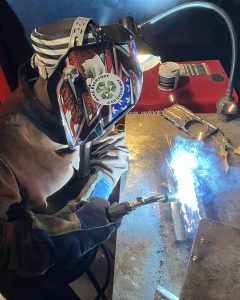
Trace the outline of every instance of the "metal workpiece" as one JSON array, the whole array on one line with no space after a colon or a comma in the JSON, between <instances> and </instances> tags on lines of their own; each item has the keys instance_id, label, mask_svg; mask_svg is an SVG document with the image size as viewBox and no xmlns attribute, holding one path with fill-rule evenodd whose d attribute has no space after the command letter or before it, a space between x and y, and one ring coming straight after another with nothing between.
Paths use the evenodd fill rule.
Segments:
<instances>
[{"instance_id":1,"label":"metal workpiece","mask_svg":"<svg viewBox=\"0 0 240 300\"><path fill-rule=\"evenodd\" d=\"M187 236L186 231L184 227L184 225L179 207L177 204L178 203L173 202L172 204L171 202L171 211L173 227L174 228L175 240L180 242L182 241L186 241L188 237Z\"/></svg>"},{"instance_id":2,"label":"metal workpiece","mask_svg":"<svg viewBox=\"0 0 240 300\"><path fill-rule=\"evenodd\" d=\"M178 202L168 204L157 202L148 205L144 205L133 211L122 220L122 224L118 230L117 238L113 293L113 300L152 300L157 286L161 286L178 297L182 286L187 269L187 263L190 258L191 244L181 243L176 243L170 205ZM130 201L141 195L154 195L158 192L163 190L163 185L166 180L166 171L163 167L170 150L165 135L173 144L176 136L181 136L190 139L187 133L179 129L173 124L159 115L149 115L131 114L126 117L126 141L130 151L130 159L129 170L124 179L120 194L120 202ZM240 184L240 157L229 154L230 168L228 174L225 174L221 185L225 185L224 179L232 181L231 189L227 189L220 195L213 200L220 221L230 225L240 227L240 204L239 200ZM240 145L240 120L234 120L228 123L223 123L219 121L216 114L199 114L200 117L221 130L235 148ZM207 248L214 244L207 235L202 235L201 247ZM192 253L200 259L192 262L197 267L203 259L202 255ZM225 244L224 248L229 252Z\"/></svg>"},{"instance_id":3,"label":"metal workpiece","mask_svg":"<svg viewBox=\"0 0 240 300\"><path fill-rule=\"evenodd\" d=\"M227 150L230 142L230 151L228 151L228 158L229 170L220 183L220 186L224 187L224 192L214 199L213 200L213 204L217 212L218 217L219 221L223 222L232 226L240 227L240 217L239 219L240 211L239 195L240 189L240 157L234 153L235 149L238 149L240 144L240 119L235 119L228 123L222 123L218 118L216 114L202 114L201 116L220 130L220 141L223 134L224 145L227 145ZM218 150L214 139L207 141L215 145L218 152ZM224 162L222 162L222 163L224 167Z\"/></svg>"},{"instance_id":4,"label":"metal workpiece","mask_svg":"<svg viewBox=\"0 0 240 300\"><path fill-rule=\"evenodd\" d=\"M240 239L240 229L209 219L203 219L200 223L188 265L187 274L181 291L180 300L199 299L217 299L221 300L228 299L240 299L240 261L239 257Z\"/></svg>"},{"instance_id":5,"label":"metal workpiece","mask_svg":"<svg viewBox=\"0 0 240 300\"><path fill-rule=\"evenodd\" d=\"M174 232L172 227L170 203L162 203L158 201L155 203L151 203L147 205L143 205L132 211L127 216L123 218L122 223L118 230L116 250L113 295L113 300L130 300L134 299L139 300L152 300L157 286L161 285L175 294L179 294L182 278L189 253L188 249L179 249L175 243ZM125 182L121 189L120 196L120 202L130 201L142 195L151 195L155 196L159 191L163 191L165 179L165 170L161 167L169 150L165 137L166 130L165 125L172 130L179 131L175 126L158 115L130 115L126 116L126 143L130 150L129 170L124 180ZM170 133L169 137L173 140L173 136ZM168 244L173 244L170 248ZM159 198L165 201L165 198Z\"/></svg>"}]
</instances>

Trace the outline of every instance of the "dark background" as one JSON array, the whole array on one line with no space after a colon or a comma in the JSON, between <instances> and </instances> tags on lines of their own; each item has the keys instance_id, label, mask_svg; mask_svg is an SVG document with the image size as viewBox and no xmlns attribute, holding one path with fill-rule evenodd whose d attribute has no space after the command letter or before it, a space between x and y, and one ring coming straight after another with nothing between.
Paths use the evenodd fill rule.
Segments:
<instances>
[{"instance_id":1,"label":"dark background","mask_svg":"<svg viewBox=\"0 0 240 300\"><path fill-rule=\"evenodd\" d=\"M33 29L38 26L49 23L62 18L80 16L91 17L101 25L117 22L122 17L129 15L133 16L138 24L175 5L194 1L172 0L91 0L93 1L76 0L0 0L0 62L3 67L9 81L12 89L16 87L17 81L17 69L20 64L31 57L32 50L29 44L29 37ZM147 41L162 58L163 61L183 61L209 59L219 59L227 72L229 72L231 57L231 47L229 35L224 22L216 13L205 9L193 9L180 12L151 27L144 30L143 33ZM232 19L238 36L238 41L240 38L240 0L210 0L206 1L217 4L226 10ZM240 89L240 68L238 68L235 86L239 95Z\"/></svg>"}]
</instances>

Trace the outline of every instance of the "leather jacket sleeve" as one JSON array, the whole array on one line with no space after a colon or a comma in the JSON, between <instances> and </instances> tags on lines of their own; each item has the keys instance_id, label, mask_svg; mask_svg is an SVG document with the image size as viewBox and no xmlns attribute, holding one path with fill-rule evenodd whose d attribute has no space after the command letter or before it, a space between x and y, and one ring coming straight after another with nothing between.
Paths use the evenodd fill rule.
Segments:
<instances>
[{"instance_id":1,"label":"leather jacket sleeve","mask_svg":"<svg viewBox=\"0 0 240 300\"><path fill-rule=\"evenodd\" d=\"M98 198L94 198L88 203L82 207L69 205L52 215L38 214L26 209L24 205L25 201L21 198L21 194L15 177L11 170L2 159L0 162L0 266L0 290L10 287L16 278L29 278L40 275L47 271L59 257L80 257L110 237L111 233L115 230L117 226L108 220L106 210L109 205L108 201Z\"/></svg>"},{"instance_id":2,"label":"leather jacket sleeve","mask_svg":"<svg viewBox=\"0 0 240 300\"><path fill-rule=\"evenodd\" d=\"M51 248L45 237L43 240L42 235L40 231L37 235L32 228L32 220L28 212L24 208L17 182L13 174L10 169L3 160L0 160L0 279L0 288L10 285L13 279L18 276L25 278L35 276L43 273L49 268L52 263L52 259Z\"/></svg>"}]
</instances>

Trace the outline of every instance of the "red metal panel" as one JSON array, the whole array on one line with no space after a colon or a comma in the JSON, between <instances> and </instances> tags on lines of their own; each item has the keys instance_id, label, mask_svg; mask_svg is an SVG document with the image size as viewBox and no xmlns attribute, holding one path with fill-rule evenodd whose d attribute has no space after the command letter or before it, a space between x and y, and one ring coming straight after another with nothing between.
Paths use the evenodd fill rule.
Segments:
<instances>
[{"instance_id":1,"label":"red metal panel","mask_svg":"<svg viewBox=\"0 0 240 300\"><path fill-rule=\"evenodd\" d=\"M6 79L3 71L0 65L0 103L3 103L4 101L10 93L11 92Z\"/></svg>"},{"instance_id":2,"label":"red metal panel","mask_svg":"<svg viewBox=\"0 0 240 300\"><path fill-rule=\"evenodd\" d=\"M178 87L175 91L163 91L159 89L157 85L158 79L158 74L159 64L152 69L144 72L144 80L143 87L140 99L133 111L138 112L162 110L162 109L171 105L176 102L183 105L196 113L211 113L216 112L216 102L220 97L225 95L228 83L228 78L221 64L218 60L210 60L206 61L181 62L178 64L201 63L206 63L210 72L209 75L180 76ZM218 74L223 77L223 81L217 82L212 80L212 74ZM239 98L234 90L234 94L235 100Z\"/></svg>"}]
</instances>

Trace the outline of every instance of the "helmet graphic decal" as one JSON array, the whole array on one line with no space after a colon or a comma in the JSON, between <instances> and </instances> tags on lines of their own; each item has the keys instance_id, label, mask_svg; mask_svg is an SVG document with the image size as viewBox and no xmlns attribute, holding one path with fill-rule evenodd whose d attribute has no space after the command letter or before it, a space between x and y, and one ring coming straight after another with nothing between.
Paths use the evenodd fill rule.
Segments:
<instances>
[{"instance_id":1,"label":"helmet graphic decal","mask_svg":"<svg viewBox=\"0 0 240 300\"><path fill-rule=\"evenodd\" d=\"M124 85L122 81L119 77L114 74L108 73L103 73L94 79L91 85L90 90L93 99L98 103L104 105L111 105L119 102L121 99L124 93Z\"/></svg>"}]
</instances>

